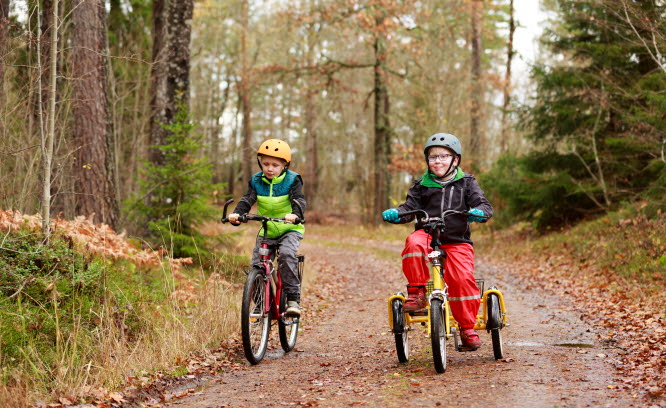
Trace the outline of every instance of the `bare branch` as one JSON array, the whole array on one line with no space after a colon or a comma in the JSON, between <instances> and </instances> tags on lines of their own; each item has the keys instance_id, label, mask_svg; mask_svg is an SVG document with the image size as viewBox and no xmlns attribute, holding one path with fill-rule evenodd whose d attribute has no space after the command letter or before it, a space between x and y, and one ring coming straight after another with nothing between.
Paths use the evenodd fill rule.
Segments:
<instances>
[{"instance_id":1,"label":"bare branch","mask_svg":"<svg viewBox=\"0 0 666 408\"><path fill-rule=\"evenodd\" d=\"M666 72L666 65L662 61L663 59L661 55L657 46L656 39L653 30L652 33L652 41L655 49L654 52L644 39L639 33L631 21L628 12L627 8L626 1L623 0L622 3L624 10L624 14L627 22L630 26L638 38L643 44L645 48L652 58L657 64L663 72Z\"/></svg>"},{"instance_id":2,"label":"bare branch","mask_svg":"<svg viewBox=\"0 0 666 408\"><path fill-rule=\"evenodd\" d=\"M27 150L28 150L32 149L41 145L38 144L37 144L17 150L13 151L9 151L5 152L6 151L0 151L0 154L9 155L17 155L17 154Z\"/></svg>"}]
</instances>

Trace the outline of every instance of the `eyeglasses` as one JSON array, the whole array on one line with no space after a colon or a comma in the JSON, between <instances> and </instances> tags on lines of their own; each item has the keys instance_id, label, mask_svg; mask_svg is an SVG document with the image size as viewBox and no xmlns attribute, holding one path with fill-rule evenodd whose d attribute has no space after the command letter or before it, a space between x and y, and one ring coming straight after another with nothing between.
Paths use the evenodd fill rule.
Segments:
<instances>
[{"instance_id":1,"label":"eyeglasses","mask_svg":"<svg viewBox=\"0 0 666 408\"><path fill-rule=\"evenodd\" d=\"M444 162L453 157L453 155L449 154L444 154L442 155L434 155L428 156L428 162L429 162L433 163L437 161Z\"/></svg>"}]
</instances>

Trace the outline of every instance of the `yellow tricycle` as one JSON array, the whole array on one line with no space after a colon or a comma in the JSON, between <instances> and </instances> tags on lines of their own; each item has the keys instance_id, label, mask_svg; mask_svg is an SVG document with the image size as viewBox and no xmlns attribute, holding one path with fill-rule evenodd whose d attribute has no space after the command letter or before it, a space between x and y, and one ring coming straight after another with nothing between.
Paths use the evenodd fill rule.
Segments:
<instances>
[{"instance_id":1,"label":"yellow tricycle","mask_svg":"<svg viewBox=\"0 0 666 408\"><path fill-rule=\"evenodd\" d=\"M394 334L398 359L402 363L407 362L409 358L409 341L408 336L413 324L419 323L427 328L431 340L434 365L437 372L442 373L446 371L446 340L453 338L456 351L469 351L463 345L460 339L460 328L451 313L448 301L447 285L443 278L446 253L440 246L440 232L445 230L445 218L449 215L472 216L466 211L448 210L442 213L442 217L431 217L423 210L415 210L399 214L400 217L416 215L417 221L432 238L431 243L432 251L429 255L431 278L427 285L428 306L424 309L417 311L405 311L403 307L406 298L403 293L398 292L388 298L388 311L390 330ZM494 286L484 291L484 280L476 279L482 296L474 330L487 330L491 335L494 359L502 359L504 355L501 333L501 329L506 326L507 314L502 293Z\"/></svg>"}]
</instances>

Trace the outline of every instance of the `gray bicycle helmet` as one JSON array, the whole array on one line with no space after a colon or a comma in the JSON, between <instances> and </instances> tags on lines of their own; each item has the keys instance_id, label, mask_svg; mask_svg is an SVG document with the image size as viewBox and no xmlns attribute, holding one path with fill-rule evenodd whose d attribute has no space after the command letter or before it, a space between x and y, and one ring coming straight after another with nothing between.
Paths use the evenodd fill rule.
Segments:
<instances>
[{"instance_id":1,"label":"gray bicycle helmet","mask_svg":"<svg viewBox=\"0 0 666 408\"><path fill-rule=\"evenodd\" d=\"M424 149L424 153L427 161L428 150L431 148L436 146L448 148L452 150L461 158L462 154L462 147L460 142L458 138L452 134L444 133L436 133L429 137L426 142Z\"/></svg>"}]
</instances>

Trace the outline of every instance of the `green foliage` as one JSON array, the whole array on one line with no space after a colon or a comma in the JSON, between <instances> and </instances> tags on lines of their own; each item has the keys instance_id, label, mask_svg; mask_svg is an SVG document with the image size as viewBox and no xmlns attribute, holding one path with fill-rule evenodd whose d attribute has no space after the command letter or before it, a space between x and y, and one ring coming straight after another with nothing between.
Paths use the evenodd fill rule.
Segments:
<instances>
[{"instance_id":1,"label":"green foliage","mask_svg":"<svg viewBox=\"0 0 666 408\"><path fill-rule=\"evenodd\" d=\"M666 84L666 77L644 44L636 39L637 33L649 43L655 31L664 29L663 18L664 6L653 2L626 3L631 24L617 10L623 7L620 2L613 0L607 2L559 0L552 7L558 18L542 41L552 52L566 57L535 66L532 74L537 84L537 92L532 104L520 108L521 126L536 144L539 150L523 158L509 158L500 161L489 178L504 184L493 188L506 203L509 214L535 220L540 229L577 219L591 211L607 211L618 207L624 201L639 200L645 197L657 199L663 207L665 184L663 150L663 136L666 131L666 97L662 94ZM517 168L518 178L511 180L496 180L507 171L506 166ZM505 195L517 193L518 198ZM534 180L533 189L528 180Z\"/></svg>"},{"instance_id":2,"label":"green foliage","mask_svg":"<svg viewBox=\"0 0 666 408\"><path fill-rule=\"evenodd\" d=\"M70 240L54 235L48 244L42 244L39 234L22 233L7 235L0 253L0 290L2 297L0 304L0 362L3 366L14 367L27 360L35 364L36 376L47 376L50 370L57 366L56 351L59 339L67 338L80 344L93 341L91 337L95 327L95 317L100 308L107 266L102 259L86 257L76 251ZM39 363L34 359L39 355Z\"/></svg>"},{"instance_id":3,"label":"green foliage","mask_svg":"<svg viewBox=\"0 0 666 408\"><path fill-rule=\"evenodd\" d=\"M586 193L590 192L575 183L573 174L577 171L574 158L546 152L536 152L525 157L503 156L490 172L481 175L480 180L486 194L496 209L495 221L501 226L507 226L518 221L526 221L533 222L538 230L543 231L576 221L594 209L594 203ZM594 186L588 186L593 193Z\"/></svg>"},{"instance_id":4,"label":"green foliage","mask_svg":"<svg viewBox=\"0 0 666 408\"><path fill-rule=\"evenodd\" d=\"M213 190L221 187L211 184L211 167L205 158L196 157L202 147L201 136L192 134L194 126L190 121L186 107L181 105L172 124L162 125L169 133L166 144L157 147L164 155L163 164L146 163L144 178L141 182L141 190L140 199L135 200L134 207L138 210L138 214L133 214L135 218L145 220L150 230L149 236L155 243L168 249L174 257L193 257L197 259L206 258L210 256L208 239L195 228L201 223L214 217L218 211L210 204L209 197Z\"/></svg>"}]
</instances>

